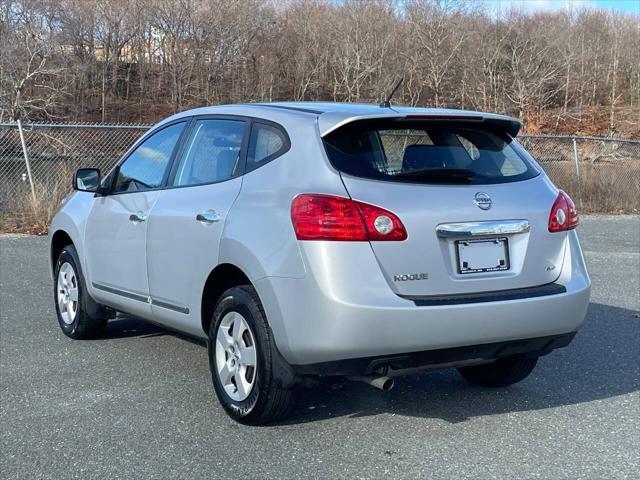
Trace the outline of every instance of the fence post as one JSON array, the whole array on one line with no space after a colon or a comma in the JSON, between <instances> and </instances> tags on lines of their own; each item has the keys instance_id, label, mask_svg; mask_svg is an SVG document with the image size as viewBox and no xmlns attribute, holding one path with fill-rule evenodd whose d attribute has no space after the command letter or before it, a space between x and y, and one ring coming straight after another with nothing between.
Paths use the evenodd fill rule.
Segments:
<instances>
[{"instance_id":1,"label":"fence post","mask_svg":"<svg viewBox=\"0 0 640 480\"><path fill-rule=\"evenodd\" d=\"M22 149L30 185L32 197L35 204L36 201L36 197L34 185L32 177L29 159L21 121L18 117L17 122Z\"/></svg>"},{"instance_id":2,"label":"fence post","mask_svg":"<svg viewBox=\"0 0 640 480\"><path fill-rule=\"evenodd\" d=\"M580 208L582 209L583 203L582 199L581 186L580 176L579 161L578 153L577 142L575 137L572 138L574 159L576 171L576 175L578 192L578 200Z\"/></svg>"}]
</instances>

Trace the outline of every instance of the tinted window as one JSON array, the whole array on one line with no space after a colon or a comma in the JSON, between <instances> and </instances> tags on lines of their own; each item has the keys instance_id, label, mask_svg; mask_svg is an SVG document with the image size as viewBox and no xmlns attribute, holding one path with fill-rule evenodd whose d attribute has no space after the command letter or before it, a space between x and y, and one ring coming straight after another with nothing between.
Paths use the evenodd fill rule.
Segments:
<instances>
[{"instance_id":1,"label":"tinted window","mask_svg":"<svg viewBox=\"0 0 640 480\"><path fill-rule=\"evenodd\" d=\"M481 184L502 183L523 180L536 176L539 172L526 159L519 155L511 144L514 140L504 133L473 127L437 124L412 125L403 129L397 121L394 125L350 124L329 134L324 140L329 159L337 169L352 175L383 180L425 183L462 183Z\"/></svg>"},{"instance_id":2,"label":"tinted window","mask_svg":"<svg viewBox=\"0 0 640 480\"><path fill-rule=\"evenodd\" d=\"M265 124L255 123L252 128L251 137L249 143L249 148L247 160L247 170L250 170L275 158L285 152L288 147L288 141L284 133L279 129L273 126Z\"/></svg>"},{"instance_id":3,"label":"tinted window","mask_svg":"<svg viewBox=\"0 0 640 480\"><path fill-rule=\"evenodd\" d=\"M147 190L160 187L175 148L186 123L178 123L160 130L147 139L134 150L119 168L113 192L130 192Z\"/></svg>"},{"instance_id":4,"label":"tinted window","mask_svg":"<svg viewBox=\"0 0 640 480\"><path fill-rule=\"evenodd\" d=\"M232 177L237 173L239 156L246 122L233 120L203 119L196 122L174 180L174 185L178 186L195 185L224 181Z\"/></svg>"}]
</instances>

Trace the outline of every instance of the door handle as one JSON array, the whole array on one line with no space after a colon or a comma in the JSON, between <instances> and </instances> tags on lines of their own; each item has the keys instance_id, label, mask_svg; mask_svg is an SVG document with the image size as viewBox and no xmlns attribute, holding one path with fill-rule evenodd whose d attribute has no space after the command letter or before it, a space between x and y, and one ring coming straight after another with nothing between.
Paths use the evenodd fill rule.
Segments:
<instances>
[{"instance_id":1,"label":"door handle","mask_svg":"<svg viewBox=\"0 0 640 480\"><path fill-rule=\"evenodd\" d=\"M134 223L138 223L143 222L145 221L147 217L142 211L139 211L135 213L130 215L129 220Z\"/></svg>"},{"instance_id":2,"label":"door handle","mask_svg":"<svg viewBox=\"0 0 640 480\"><path fill-rule=\"evenodd\" d=\"M213 210L207 210L206 212L200 213L196 215L196 220L203 223L207 224L211 224L220 221L221 219L220 215L218 214Z\"/></svg>"}]
</instances>

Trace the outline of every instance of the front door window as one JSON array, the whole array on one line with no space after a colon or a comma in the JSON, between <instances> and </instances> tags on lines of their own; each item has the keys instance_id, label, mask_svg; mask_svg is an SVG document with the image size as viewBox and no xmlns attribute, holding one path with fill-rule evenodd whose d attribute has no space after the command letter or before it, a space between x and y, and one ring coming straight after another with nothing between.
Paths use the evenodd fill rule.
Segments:
<instances>
[{"instance_id":1,"label":"front door window","mask_svg":"<svg viewBox=\"0 0 640 480\"><path fill-rule=\"evenodd\" d=\"M169 126L155 133L136 148L120 166L112 193L144 191L157 188L161 186L171 158L185 125L185 122Z\"/></svg>"}]
</instances>

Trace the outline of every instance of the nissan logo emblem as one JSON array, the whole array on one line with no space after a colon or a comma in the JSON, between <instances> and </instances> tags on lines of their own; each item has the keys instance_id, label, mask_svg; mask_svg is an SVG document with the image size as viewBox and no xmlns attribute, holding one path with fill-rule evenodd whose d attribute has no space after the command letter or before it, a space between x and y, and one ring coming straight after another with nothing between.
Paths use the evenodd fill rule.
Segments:
<instances>
[{"instance_id":1,"label":"nissan logo emblem","mask_svg":"<svg viewBox=\"0 0 640 480\"><path fill-rule=\"evenodd\" d=\"M489 210L492 206L492 202L491 197L487 194L483 192L478 192L475 194L474 201L475 205L479 207L480 209L485 210Z\"/></svg>"}]
</instances>

